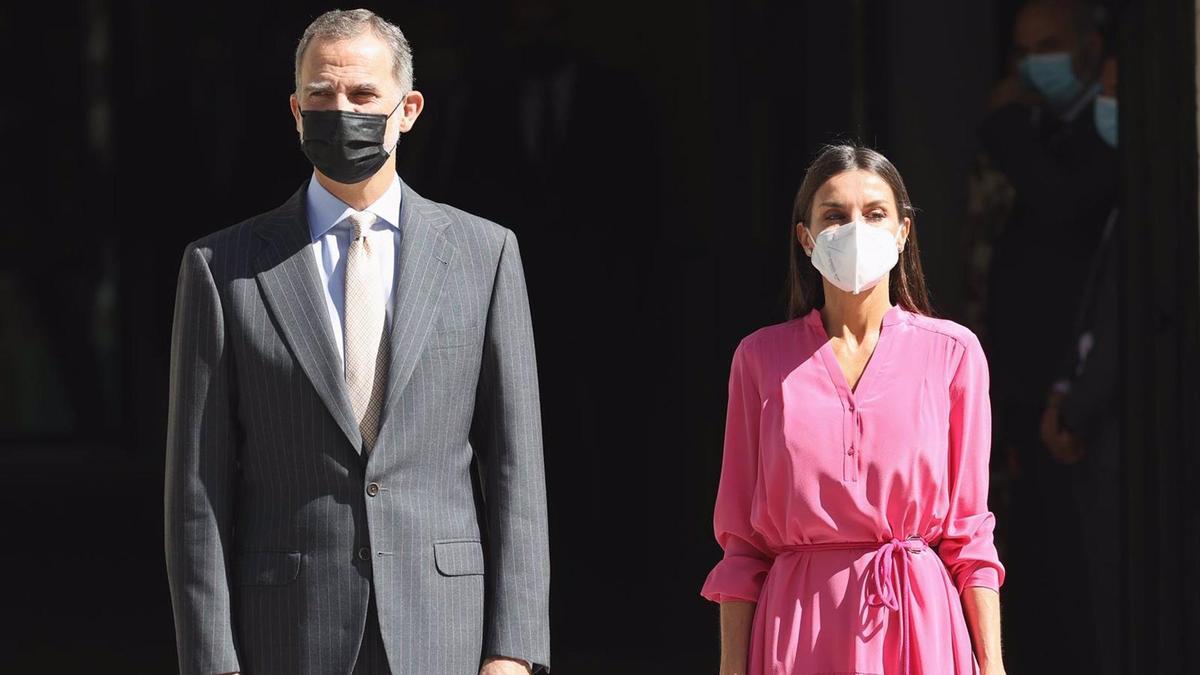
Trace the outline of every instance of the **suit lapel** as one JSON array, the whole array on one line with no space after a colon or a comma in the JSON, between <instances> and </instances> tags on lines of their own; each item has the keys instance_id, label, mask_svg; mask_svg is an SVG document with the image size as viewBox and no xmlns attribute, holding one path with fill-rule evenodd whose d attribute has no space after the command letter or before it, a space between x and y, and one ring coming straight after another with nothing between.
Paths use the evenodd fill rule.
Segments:
<instances>
[{"instance_id":1,"label":"suit lapel","mask_svg":"<svg viewBox=\"0 0 1200 675\"><path fill-rule=\"evenodd\" d=\"M420 196L404 183L400 217L401 241L396 260L395 277L397 281L393 297L393 312L390 336L391 358L381 422L380 443L385 442L390 427L396 424L396 409L400 395L408 384L437 313L439 302L454 248L441 233L450 220L443 210Z\"/></svg>"},{"instance_id":2,"label":"suit lapel","mask_svg":"<svg viewBox=\"0 0 1200 675\"><path fill-rule=\"evenodd\" d=\"M266 215L257 230L267 241L256 259L257 281L285 339L303 370L334 419L356 451L361 452L362 440L345 388L342 363L329 324L327 307L316 264L309 246L311 242L305 197L307 188L306 184L282 207Z\"/></svg>"}]
</instances>

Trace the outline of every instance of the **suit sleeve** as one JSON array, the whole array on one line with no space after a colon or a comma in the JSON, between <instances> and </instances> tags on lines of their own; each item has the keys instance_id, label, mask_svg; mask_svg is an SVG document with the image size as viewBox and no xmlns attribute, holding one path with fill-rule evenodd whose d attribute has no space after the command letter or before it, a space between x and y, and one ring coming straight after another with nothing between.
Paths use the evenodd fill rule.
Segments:
<instances>
[{"instance_id":1,"label":"suit sleeve","mask_svg":"<svg viewBox=\"0 0 1200 675\"><path fill-rule=\"evenodd\" d=\"M241 671L234 638L230 598L230 562L233 551L232 511L233 507L236 433L234 427L232 370L219 294L202 250L190 245L184 254L179 275L172 333L165 473L165 553L175 621L180 670L185 675Z\"/></svg>"},{"instance_id":2,"label":"suit sleeve","mask_svg":"<svg viewBox=\"0 0 1200 675\"><path fill-rule=\"evenodd\" d=\"M950 386L950 408L948 456L949 504L938 552L959 592L968 587L986 587L998 591L1004 579L1004 569L999 560L993 537L995 518L988 505L991 423L988 367L985 355L977 339L973 334L965 345Z\"/></svg>"},{"instance_id":3,"label":"suit sleeve","mask_svg":"<svg viewBox=\"0 0 1200 675\"><path fill-rule=\"evenodd\" d=\"M762 585L774 559L768 545L751 524L752 506L757 484L759 460L759 424L762 402L744 340L734 352L728 386L728 401L722 467L714 513L714 534L725 555L709 573L700 594L713 602L738 601L757 602Z\"/></svg>"},{"instance_id":4,"label":"suit sleeve","mask_svg":"<svg viewBox=\"0 0 1200 675\"><path fill-rule=\"evenodd\" d=\"M549 566L548 531L538 379L531 317L520 254L515 234L506 231L495 280L488 314L472 432L486 507L488 555L483 655L522 659L549 669Z\"/></svg>"}]
</instances>

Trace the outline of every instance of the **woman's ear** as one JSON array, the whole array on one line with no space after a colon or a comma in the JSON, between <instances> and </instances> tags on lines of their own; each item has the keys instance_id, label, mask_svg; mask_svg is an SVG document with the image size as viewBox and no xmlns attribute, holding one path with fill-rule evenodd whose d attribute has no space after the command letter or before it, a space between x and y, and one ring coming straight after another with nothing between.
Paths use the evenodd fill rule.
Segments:
<instances>
[{"instance_id":1,"label":"woman's ear","mask_svg":"<svg viewBox=\"0 0 1200 675\"><path fill-rule=\"evenodd\" d=\"M810 234L803 221L796 223L796 234L797 240L806 254L810 257L812 256L814 245Z\"/></svg>"},{"instance_id":2,"label":"woman's ear","mask_svg":"<svg viewBox=\"0 0 1200 675\"><path fill-rule=\"evenodd\" d=\"M905 217L899 230L898 245L898 250L902 253L907 243L907 240L911 231L911 220L909 217Z\"/></svg>"}]
</instances>

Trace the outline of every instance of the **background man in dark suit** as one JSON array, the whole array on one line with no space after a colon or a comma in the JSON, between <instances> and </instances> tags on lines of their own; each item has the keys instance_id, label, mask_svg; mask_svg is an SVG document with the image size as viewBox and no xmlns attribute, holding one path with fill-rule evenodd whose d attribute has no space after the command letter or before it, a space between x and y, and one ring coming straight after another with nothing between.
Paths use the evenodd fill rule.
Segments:
<instances>
[{"instance_id":1,"label":"background man in dark suit","mask_svg":"<svg viewBox=\"0 0 1200 675\"><path fill-rule=\"evenodd\" d=\"M1041 665L1049 671L1080 669L1095 673L1099 668L1078 662L1094 653L1089 627L1074 618L1078 607L1091 601L1076 568L1043 564L1045 560L1084 559L1080 516L1070 495L1068 470L1054 462L1039 436L1039 421L1061 358L1060 346L1075 341L1073 320L1101 235L1120 188L1119 157L1098 133L1094 122L1105 42L1097 9L1083 0L1026 0L1018 10L1013 24L1011 72L994 87L989 110L979 129L981 147L1012 190L1011 207L994 238L987 279L987 346L994 373L995 444L1013 468L1011 532L1022 534L1008 558L1015 576L1026 580L1007 607L1017 631L1031 631L1013 639L1035 645L1051 634L1032 627L1042 625L1061 626L1037 652L1048 654ZM1046 605L1044 598L1054 596L1060 601Z\"/></svg>"},{"instance_id":2,"label":"background man in dark suit","mask_svg":"<svg viewBox=\"0 0 1200 675\"><path fill-rule=\"evenodd\" d=\"M166 549L181 669L185 673L403 673L509 675L548 666L548 549L537 377L530 317L519 250L511 230L420 196L396 177L394 149L424 108L413 83L411 50L399 29L365 10L328 12L308 26L296 53L296 90L290 101L304 153L314 163L314 175L281 207L195 241L184 252L174 318L166 476Z\"/></svg>"}]
</instances>

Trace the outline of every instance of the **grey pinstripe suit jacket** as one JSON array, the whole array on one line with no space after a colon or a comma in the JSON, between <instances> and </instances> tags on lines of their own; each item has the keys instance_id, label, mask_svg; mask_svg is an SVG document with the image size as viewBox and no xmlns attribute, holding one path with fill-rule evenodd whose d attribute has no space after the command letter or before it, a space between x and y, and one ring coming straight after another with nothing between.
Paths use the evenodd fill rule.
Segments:
<instances>
[{"instance_id":1,"label":"grey pinstripe suit jacket","mask_svg":"<svg viewBox=\"0 0 1200 675\"><path fill-rule=\"evenodd\" d=\"M426 200L404 185L391 333L391 362L379 440L367 456L347 396L309 239L304 187L279 208L189 244L181 264L172 337L165 496L166 555L182 673L348 673L359 649L372 581L386 650L394 674L476 674L482 655L505 655L549 666L547 525L538 388L531 322L517 242L511 231L464 212ZM479 481L472 480L471 460L477 460Z\"/></svg>"}]
</instances>

